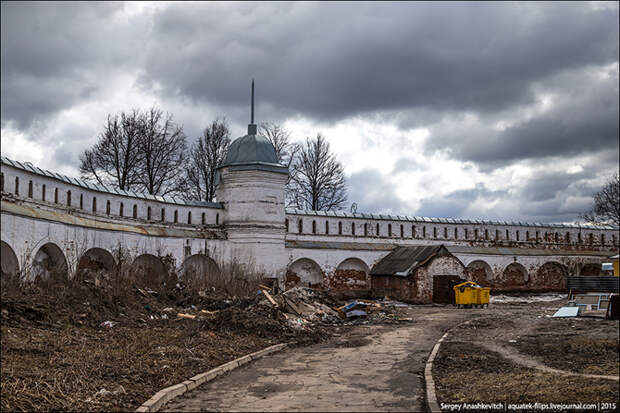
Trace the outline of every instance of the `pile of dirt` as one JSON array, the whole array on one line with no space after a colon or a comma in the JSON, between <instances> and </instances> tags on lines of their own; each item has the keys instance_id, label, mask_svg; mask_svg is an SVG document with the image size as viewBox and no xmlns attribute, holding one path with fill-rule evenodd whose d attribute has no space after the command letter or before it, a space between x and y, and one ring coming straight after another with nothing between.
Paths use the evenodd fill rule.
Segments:
<instances>
[{"instance_id":1,"label":"pile of dirt","mask_svg":"<svg viewBox=\"0 0 620 413\"><path fill-rule=\"evenodd\" d=\"M179 283L154 286L119 282L110 277L76 277L52 283L30 284L3 288L1 294L1 350L2 360L0 396L1 411L60 410L98 411L105 410L133 410L159 390L236 358L277 343L285 342L305 345L331 338L335 325L346 327L355 321L342 316L338 309L344 304L326 292L299 287L282 293L267 289L255 290L251 296L235 297L211 288L192 290ZM364 322L379 322L397 317L394 310L373 305L385 318L363 317Z\"/></svg>"}]
</instances>

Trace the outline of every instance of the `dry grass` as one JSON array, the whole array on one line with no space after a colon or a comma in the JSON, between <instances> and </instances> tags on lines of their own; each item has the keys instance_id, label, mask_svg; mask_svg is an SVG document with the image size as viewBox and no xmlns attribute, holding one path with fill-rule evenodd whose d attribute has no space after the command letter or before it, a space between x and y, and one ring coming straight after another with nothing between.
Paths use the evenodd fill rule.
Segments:
<instances>
[{"instance_id":1,"label":"dry grass","mask_svg":"<svg viewBox=\"0 0 620 413\"><path fill-rule=\"evenodd\" d=\"M546 373L522 367L505 360L498 354L467 342L449 342L443 342L433 367L433 372L439 401L445 403L503 402L510 403L550 402L559 403L580 403L614 402L619 397L618 382L609 380L599 380Z\"/></svg>"},{"instance_id":2,"label":"dry grass","mask_svg":"<svg viewBox=\"0 0 620 413\"><path fill-rule=\"evenodd\" d=\"M2 411L42 411L57 410L90 411L133 410L159 390L233 359L273 344L298 338L297 334L266 311L245 311L246 307L258 300L256 293L260 275L234 263L224 269L215 277L207 279L197 277L179 282L171 270L164 276L137 270L128 264L130 258L119 255L115 271L106 271L94 263L70 278L53 274L49 279L33 283L23 283L17 278L3 278L1 301L1 356L0 407ZM201 308L220 311L206 318L191 320L174 318L177 312L196 312ZM112 329L101 326L103 320L116 323ZM115 394L95 396L102 388ZM312 339L311 332L304 332L306 340Z\"/></svg>"}]
</instances>

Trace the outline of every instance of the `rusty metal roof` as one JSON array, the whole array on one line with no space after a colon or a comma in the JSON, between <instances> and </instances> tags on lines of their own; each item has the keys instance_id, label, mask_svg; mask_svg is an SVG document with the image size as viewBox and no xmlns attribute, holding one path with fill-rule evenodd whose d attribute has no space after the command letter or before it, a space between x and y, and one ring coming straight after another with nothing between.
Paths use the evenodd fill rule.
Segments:
<instances>
[{"instance_id":1,"label":"rusty metal roof","mask_svg":"<svg viewBox=\"0 0 620 413\"><path fill-rule=\"evenodd\" d=\"M316 211L287 208L286 213L290 215L320 216L379 220L402 221L419 223L442 224L440 223L457 224L518 226L525 227L556 228L597 229L619 229L608 225L574 224L548 223L533 223L509 221L498 221L450 218L421 217L417 216L401 216L365 213L351 213L340 211Z\"/></svg>"},{"instance_id":2,"label":"rusty metal roof","mask_svg":"<svg viewBox=\"0 0 620 413\"><path fill-rule=\"evenodd\" d=\"M38 175L49 177L73 185L81 187L86 189L104 193L109 193L115 195L138 198L171 204L209 208L223 209L223 204L216 202L211 202L191 200L184 200L168 196L154 195L125 190L112 186L107 186L69 177L33 166L30 162L23 163L11 160L5 157L0 157L1 163Z\"/></svg>"},{"instance_id":3,"label":"rusty metal roof","mask_svg":"<svg viewBox=\"0 0 620 413\"><path fill-rule=\"evenodd\" d=\"M433 258L438 256L451 255L449 251L442 245L436 246L426 246L398 247L377 263L373 267L370 273L371 275L390 276L406 277L417 268L428 263Z\"/></svg>"}]
</instances>

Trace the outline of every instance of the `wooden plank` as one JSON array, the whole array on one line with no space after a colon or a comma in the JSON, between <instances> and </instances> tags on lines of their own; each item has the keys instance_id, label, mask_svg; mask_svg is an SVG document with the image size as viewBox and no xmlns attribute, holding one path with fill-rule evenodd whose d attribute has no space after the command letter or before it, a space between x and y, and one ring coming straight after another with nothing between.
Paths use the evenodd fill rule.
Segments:
<instances>
[{"instance_id":1,"label":"wooden plank","mask_svg":"<svg viewBox=\"0 0 620 413\"><path fill-rule=\"evenodd\" d=\"M263 294L264 294L267 299L272 305L277 307L278 305L277 303L272 297L266 290L261 290Z\"/></svg>"}]
</instances>

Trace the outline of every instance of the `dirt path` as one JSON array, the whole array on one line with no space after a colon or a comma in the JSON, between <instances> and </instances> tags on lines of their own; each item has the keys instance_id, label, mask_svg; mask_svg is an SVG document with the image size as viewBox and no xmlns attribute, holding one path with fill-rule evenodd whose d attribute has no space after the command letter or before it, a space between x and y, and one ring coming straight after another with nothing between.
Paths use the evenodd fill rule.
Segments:
<instances>
[{"instance_id":1,"label":"dirt path","mask_svg":"<svg viewBox=\"0 0 620 413\"><path fill-rule=\"evenodd\" d=\"M445 331L464 319L465 313L434 307L419 307L407 310L414 321L391 326L360 326L329 343L287 350L234 371L224 377L192 391L166 405L167 411L367 411L420 411L425 409L423 372L426 359L435 343Z\"/></svg>"},{"instance_id":2,"label":"dirt path","mask_svg":"<svg viewBox=\"0 0 620 413\"><path fill-rule=\"evenodd\" d=\"M490 350L498 353L505 358L525 367L537 369L548 373L552 373L570 376L579 376L588 378L612 380L619 381L619 377L617 376L578 373L552 368L545 365L532 358L517 352L509 348L492 343L484 342L479 342L479 344Z\"/></svg>"}]
</instances>

